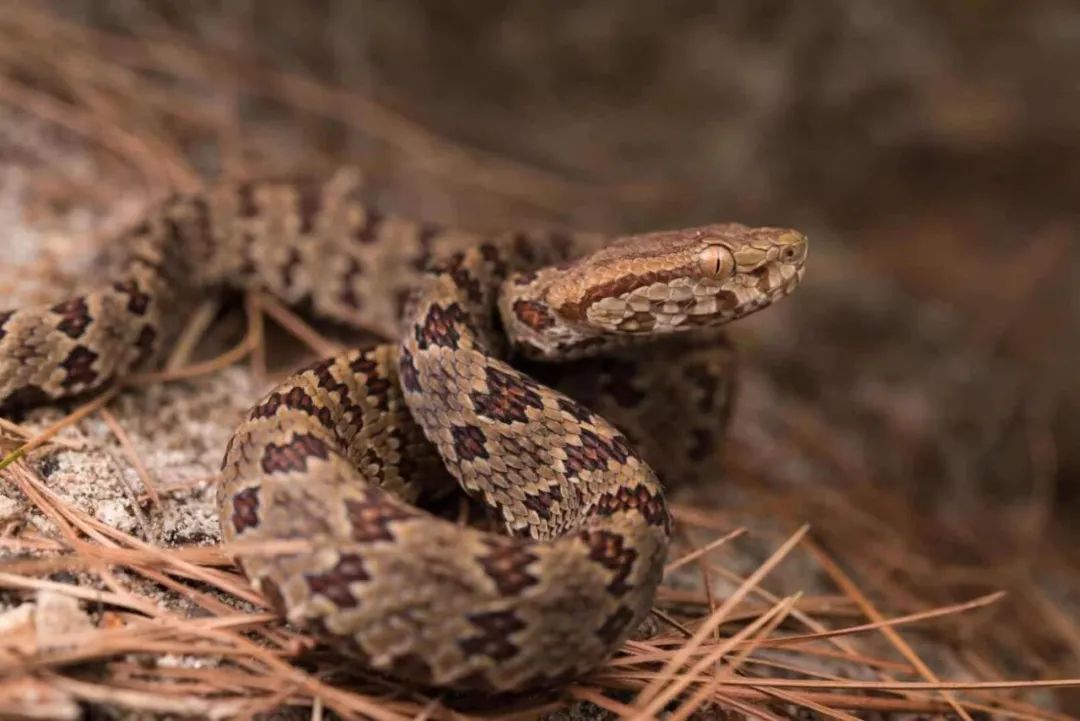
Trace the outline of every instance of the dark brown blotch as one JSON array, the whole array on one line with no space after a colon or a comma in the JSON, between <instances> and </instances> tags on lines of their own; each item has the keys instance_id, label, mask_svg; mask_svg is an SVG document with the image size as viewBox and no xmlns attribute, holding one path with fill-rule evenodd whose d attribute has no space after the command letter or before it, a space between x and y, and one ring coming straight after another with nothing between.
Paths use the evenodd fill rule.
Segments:
<instances>
[{"instance_id":1,"label":"dark brown blotch","mask_svg":"<svg viewBox=\"0 0 1080 721\"><path fill-rule=\"evenodd\" d=\"M661 526L666 530L670 529L670 519L664 499L655 491L643 485L639 485L632 488L621 487L617 491L600 496L597 500L595 506L596 512L603 516L608 516L620 511L635 510L640 513L650 525Z\"/></svg>"},{"instance_id":2,"label":"dark brown blotch","mask_svg":"<svg viewBox=\"0 0 1080 721\"><path fill-rule=\"evenodd\" d=\"M283 394L276 391L271 393L262 401L253 407L249 414L249 420L254 420L272 417L282 405Z\"/></svg>"},{"instance_id":3,"label":"dark brown blotch","mask_svg":"<svg viewBox=\"0 0 1080 721\"><path fill-rule=\"evenodd\" d=\"M98 380L98 374L91 366L100 355L84 346L80 345L75 347L59 365L66 371L66 375L60 384L66 388L81 387L89 387Z\"/></svg>"},{"instance_id":4,"label":"dark brown blotch","mask_svg":"<svg viewBox=\"0 0 1080 721\"><path fill-rule=\"evenodd\" d=\"M512 307L515 317L528 327L537 331L543 331L555 325L555 320L545 304L530 300L519 299L515 301Z\"/></svg>"},{"instance_id":5,"label":"dark brown blotch","mask_svg":"<svg viewBox=\"0 0 1080 721\"><path fill-rule=\"evenodd\" d=\"M233 511L230 518L233 527L237 533L241 533L250 528L258 527L260 521L259 516L260 499L257 488L247 488L233 495L232 500Z\"/></svg>"},{"instance_id":6,"label":"dark brown blotch","mask_svg":"<svg viewBox=\"0 0 1080 721\"><path fill-rule=\"evenodd\" d=\"M308 433L293 433L290 440L282 444L268 443L264 449L261 461L261 467L265 473L298 472L306 471L308 458L317 458L321 460L329 459L329 450L324 442L312 434Z\"/></svg>"},{"instance_id":7,"label":"dark brown blotch","mask_svg":"<svg viewBox=\"0 0 1080 721\"><path fill-rule=\"evenodd\" d=\"M365 387L368 397L374 399L376 409L383 412L388 411L390 394L393 387L391 383L388 379L381 377L374 377L368 379Z\"/></svg>"},{"instance_id":8,"label":"dark brown blotch","mask_svg":"<svg viewBox=\"0 0 1080 721\"><path fill-rule=\"evenodd\" d=\"M528 421L527 409L543 410L543 402L535 384L522 375L515 373L509 373L489 365L485 367L485 382L488 392L472 391L469 396L474 408L478 414L507 424L514 422L524 423Z\"/></svg>"},{"instance_id":9,"label":"dark brown blotch","mask_svg":"<svg viewBox=\"0 0 1080 721\"><path fill-rule=\"evenodd\" d=\"M51 307L51 311L62 317L55 327L73 340L80 338L92 320L85 297L79 296Z\"/></svg>"},{"instance_id":10,"label":"dark brown blotch","mask_svg":"<svg viewBox=\"0 0 1080 721\"><path fill-rule=\"evenodd\" d=\"M337 364L334 358L328 358L309 369L308 373L314 375L316 387L330 394L334 394L341 405L341 412L343 416L349 418L354 425L361 421L363 414L363 407L353 400L354 396L347 385L336 378L332 372L332 368ZM327 418L330 412L327 409Z\"/></svg>"},{"instance_id":11,"label":"dark brown blotch","mask_svg":"<svg viewBox=\"0 0 1080 721\"><path fill-rule=\"evenodd\" d=\"M145 323L141 329L138 337L135 342L137 353L132 365L133 369L143 366L149 359L155 355L156 346L155 345L158 335L157 330L149 323Z\"/></svg>"},{"instance_id":12,"label":"dark brown blotch","mask_svg":"<svg viewBox=\"0 0 1080 721\"><path fill-rule=\"evenodd\" d=\"M580 428L578 435L581 445L567 444L564 448L567 458L564 464L569 475L578 475L584 470L597 471L607 468L612 461L620 464L625 462L630 456L630 449L625 439L618 435L614 435L611 439L606 440L587 428Z\"/></svg>"},{"instance_id":13,"label":"dark brown blotch","mask_svg":"<svg viewBox=\"0 0 1080 721\"><path fill-rule=\"evenodd\" d=\"M580 403L564 396L560 396L556 402L559 408L573 417L581 423L592 423L594 420L593 415L590 410Z\"/></svg>"},{"instance_id":14,"label":"dark brown blotch","mask_svg":"<svg viewBox=\"0 0 1080 721\"><path fill-rule=\"evenodd\" d=\"M509 268L507 261L502 251L495 245L489 242L480 243L479 250L482 258L486 261L497 278L502 278L507 275Z\"/></svg>"},{"instance_id":15,"label":"dark brown blotch","mask_svg":"<svg viewBox=\"0 0 1080 721\"><path fill-rule=\"evenodd\" d=\"M479 458L488 459L489 455L485 445L487 439L481 430L474 426L452 426L450 430L453 441L454 450L459 460L464 461L470 461Z\"/></svg>"},{"instance_id":16,"label":"dark brown blotch","mask_svg":"<svg viewBox=\"0 0 1080 721\"><path fill-rule=\"evenodd\" d=\"M126 307L128 311L135 315L143 316L149 308L150 300L150 296L140 288L139 283L134 279L129 279L114 284L114 289L122 294L127 296L128 300Z\"/></svg>"},{"instance_id":17,"label":"dark brown blotch","mask_svg":"<svg viewBox=\"0 0 1080 721\"><path fill-rule=\"evenodd\" d=\"M391 541L394 537L389 527L394 522L413 518L415 514L410 512L389 500L383 492L373 489L366 489L360 499L345 500L346 514L351 527L350 536L353 541L364 543L380 541Z\"/></svg>"},{"instance_id":18,"label":"dark brown blotch","mask_svg":"<svg viewBox=\"0 0 1080 721\"><path fill-rule=\"evenodd\" d=\"M527 571L528 566L537 560L537 556L531 553L525 541L486 541L488 552L478 560L485 573L490 577L502 596L512 596L537 583L538 579Z\"/></svg>"},{"instance_id":19,"label":"dark brown blotch","mask_svg":"<svg viewBox=\"0 0 1080 721\"><path fill-rule=\"evenodd\" d=\"M399 374L403 388L408 392L417 393L421 392L422 388L419 381L419 376L412 355L402 348L399 358Z\"/></svg>"},{"instance_id":20,"label":"dark brown blotch","mask_svg":"<svg viewBox=\"0 0 1080 721\"><path fill-rule=\"evenodd\" d=\"M322 358L313 362L297 371L297 375L304 374L311 374L314 376L318 376L329 371L336 363L336 359L332 357L327 358Z\"/></svg>"},{"instance_id":21,"label":"dark brown blotch","mask_svg":"<svg viewBox=\"0 0 1080 721\"><path fill-rule=\"evenodd\" d=\"M472 275L466 268L458 268L450 272L451 277L456 286L464 292L467 298L471 303L476 304L482 303L484 299L483 288L479 280Z\"/></svg>"},{"instance_id":22,"label":"dark brown blotch","mask_svg":"<svg viewBox=\"0 0 1080 721\"><path fill-rule=\"evenodd\" d=\"M435 273L448 275L458 289L464 292L466 298L470 303L477 304L483 302L483 289L479 280L464 265L465 254L461 252L456 252L440 264L430 269Z\"/></svg>"},{"instance_id":23,"label":"dark brown blotch","mask_svg":"<svg viewBox=\"0 0 1080 721\"><path fill-rule=\"evenodd\" d=\"M321 595L327 598L340 608L352 608L359 605L358 599L354 596L349 587L351 583L365 581L370 578L364 566L362 557L356 554L341 554L335 566L330 570L321 574L305 574L305 580L312 593Z\"/></svg>"},{"instance_id":24,"label":"dark brown blotch","mask_svg":"<svg viewBox=\"0 0 1080 721\"><path fill-rule=\"evenodd\" d=\"M476 635L459 641L459 647L468 656L484 655L498 661L506 661L517 654L518 648L510 639L513 634L525 628L526 624L511 609L470 615L467 620L480 632Z\"/></svg>"},{"instance_id":25,"label":"dark brown blotch","mask_svg":"<svg viewBox=\"0 0 1080 721\"><path fill-rule=\"evenodd\" d=\"M261 403L253 408L250 414L251 419L270 418L282 407L302 412L316 419L324 427L330 430L335 429L332 414L328 407L317 405L312 397L300 386L293 386L284 392L276 391L272 393Z\"/></svg>"},{"instance_id":26,"label":"dark brown blotch","mask_svg":"<svg viewBox=\"0 0 1080 721\"><path fill-rule=\"evenodd\" d=\"M355 359L350 362L349 367L352 372L357 373L361 373L367 376L370 376L377 373L378 369L378 362L369 356L367 352L359 354Z\"/></svg>"},{"instance_id":27,"label":"dark brown blotch","mask_svg":"<svg viewBox=\"0 0 1080 721\"><path fill-rule=\"evenodd\" d=\"M556 504L562 500L562 494L558 487L554 486L548 491L526 495L522 502L525 507L537 513L540 518L547 520L551 519L551 510Z\"/></svg>"},{"instance_id":28,"label":"dark brown blotch","mask_svg":"<svg viewBox=\"0 0 1080 721\"><path fill-rule=\"evenodd\" d=\"M617 596L622 596L632 587L626 582L632 571L638 555L636 550L627 546L623 535L601 529L583 531L579 537L589 548L589 558L611 572L613 576L607 587L608 591Z\"/></svg>"},{"instance_id":29,"label":"dark brown blotch","mask_svg":"<svg viewBox=\"0 0 1080 721\"><path fill-rule=\"evenodd\" d=\"M457 349L461 336L461 329L466 326L467 320L466 314L459 304L452 303L445 307L432 303L422 322L417 325L414 330L416 340L420 349L425 350L433 346Z\"/></svg>"},{"instance_id":30,"label":"dark brown blotch","mask_svg":"<svg viewBox=\"0 0 1080 721\"><path fill-rule=\"evenodd\" d=\"M0 409L8 409L32 407L44 404L52 400L52 396L39 386L30 384L21 387L15 390L5 397L0 399Z\"/></svg>"}]
</instances>

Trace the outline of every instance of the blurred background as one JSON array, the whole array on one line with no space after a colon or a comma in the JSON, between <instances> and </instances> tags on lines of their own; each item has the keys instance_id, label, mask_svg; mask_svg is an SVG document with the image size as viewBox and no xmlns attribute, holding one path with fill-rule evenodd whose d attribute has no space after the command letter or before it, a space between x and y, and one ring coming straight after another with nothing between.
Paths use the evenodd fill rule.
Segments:
<instances>
[{"instance_id":1,"label":"blurred background","mask_svg":"<svg viewBox=\"0 0 1080 721\"><path fill-rule=\"evenodd\" d=\"M763 516L813 520L824 543L902 608L1004 587L1012 591L1012 623L979 642L998 648L992 665L1002 674L1079 673L1077 515L1080 499L1080 4L1066 0L753 1L640 3L594 0L570 3L311 0L267 2L66 1L35 4L8 1L0 14L0 143L5 201L33 220L72 206L117 226L157 195L214 178L323 172L344 162L361 168L390 207L481 229L540 223L624 232L728 220L801 228L812 238L807 278L795 297L734 330L744 351L742 388L724 483L739 491L727 501Z\"/></svg>"}]
</instances>

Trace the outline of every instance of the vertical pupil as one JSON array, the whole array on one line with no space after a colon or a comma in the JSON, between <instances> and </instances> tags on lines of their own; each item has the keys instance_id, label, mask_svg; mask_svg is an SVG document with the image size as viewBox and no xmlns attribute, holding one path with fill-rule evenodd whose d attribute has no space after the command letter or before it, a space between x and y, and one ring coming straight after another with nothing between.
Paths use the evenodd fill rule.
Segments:
<instances>
[{"instance_id":1,"label":"vertical pupil","mask_svg":"<svg viewBox=\"0 0 1080 721\"><path fill-rule=\"evenodd\" d=\"M720 271L721 267L721 258L719 253L714 253L714 266L713 273L718 275Z\"/></svg>"}]
</instances>

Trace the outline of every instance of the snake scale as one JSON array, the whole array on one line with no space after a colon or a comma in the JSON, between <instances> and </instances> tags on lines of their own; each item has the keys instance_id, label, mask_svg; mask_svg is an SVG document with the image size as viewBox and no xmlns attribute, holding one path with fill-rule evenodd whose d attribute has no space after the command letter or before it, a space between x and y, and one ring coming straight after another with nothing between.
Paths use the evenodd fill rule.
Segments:
<instances>
[{"instance_id":1,"label":"snake scale","mask_svg":"<svg viewBox=\"0 0 1080 721\"><path fill-rule=\"evenodd\" d=\"M0 410L38 404L94 390L155 359L196 296L217 285L258 287L334 321L392 332L400 340L326 359L288 378L255 405L228 443L217 496L223 533L252 583L291 621L312 629L374 669L422 686L503 691L549 686L587 672L608 657L648 611L662 573L671 522L657 477L625 434L591 409L508 364L505 358L572 359L611 353L626 360L642 354L658 369L695 356L692 347L665 355L643 341L689 329L707 330L763 307L792 291L802 277L807 239L796 231L729 224L617 238L548 232L483 235L383 214L363 204L356 185L338 176L319 183L252 181L169 199L118 240L127 254L112 283L57 304L0 313ZM423 511L415 502L448 481L447 473L496 518L506 534L458 524ZM655 389L618 381L623 361L603 362L593 396L621 389L607 405L593 397L589 407L655 408L671 399L643 402ZM674 393L698 376L708 391L694 402L713 416L717 382L702 365L673 381ZM681 420L668 413L661 420L673 433Z\"/></svg>"}]
</instances>

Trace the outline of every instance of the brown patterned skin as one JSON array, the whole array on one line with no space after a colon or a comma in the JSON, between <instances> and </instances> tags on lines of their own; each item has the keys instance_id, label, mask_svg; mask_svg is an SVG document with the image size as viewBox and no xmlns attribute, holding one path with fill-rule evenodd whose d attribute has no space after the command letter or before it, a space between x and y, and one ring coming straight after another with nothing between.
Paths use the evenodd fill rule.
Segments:
<instances>
[{"instance_id":1,"label":"brown patterned skin","mask_svg":"<svg viewBox=\"0 0 1080 721\"><path fill-rule=\"evenodd\" d=\"M723 335L694 333L657 343L613 350L600 357L579 359L561 363L519 362L518 367L545 385L556 388L615 424L658 475L665 488L716 483L722 462L723 438L733 408L737 365L736 352Z\"/></svg>"},{"instance_id":2,"label":"brown patterned skin","mask_svg":"<svg viewBox=\"0 0 1080 721\"><path fill-rule=\"evenodd\" d=\"M605 659L647 613L662 572L670 523L657 477L625 435L593 410L604 407L624 419L653 412L658 401L651 385L661 383L713 423L689 429L686 457L713 454L729 401L730 359L690 340L642 347L644 340L686 329L718 325L762 307L793 290L802 274L807 241L795 231L727 225L606 240L597 236L506 234L489 238L379 214L362 206L350 185L338 178L320 186L256 182L169 201L126 238L133 254L114 285L64 303L0 314L0 409L89 391L153 358L184 298L213 284L257 285L333 319L386 330L401 322L400 342L326 359L284 381L254 407L227 446L218 500L225 540L243 543L238 558L253 583L292 621L315 630L373 668L424 686L505 691L548 686L587 672ZM612 354L574 362L599 380L584 404L538 382L502 359L507 340L495 330L497 314L517 354L549 359ZM437 491L447 473L498 517L506 536L441 520L412 504L427 489ZM650 449L663 427L647 421L634 427ZM680 378L654 370L675 359Z\"/></svg>"}]
</instances>

